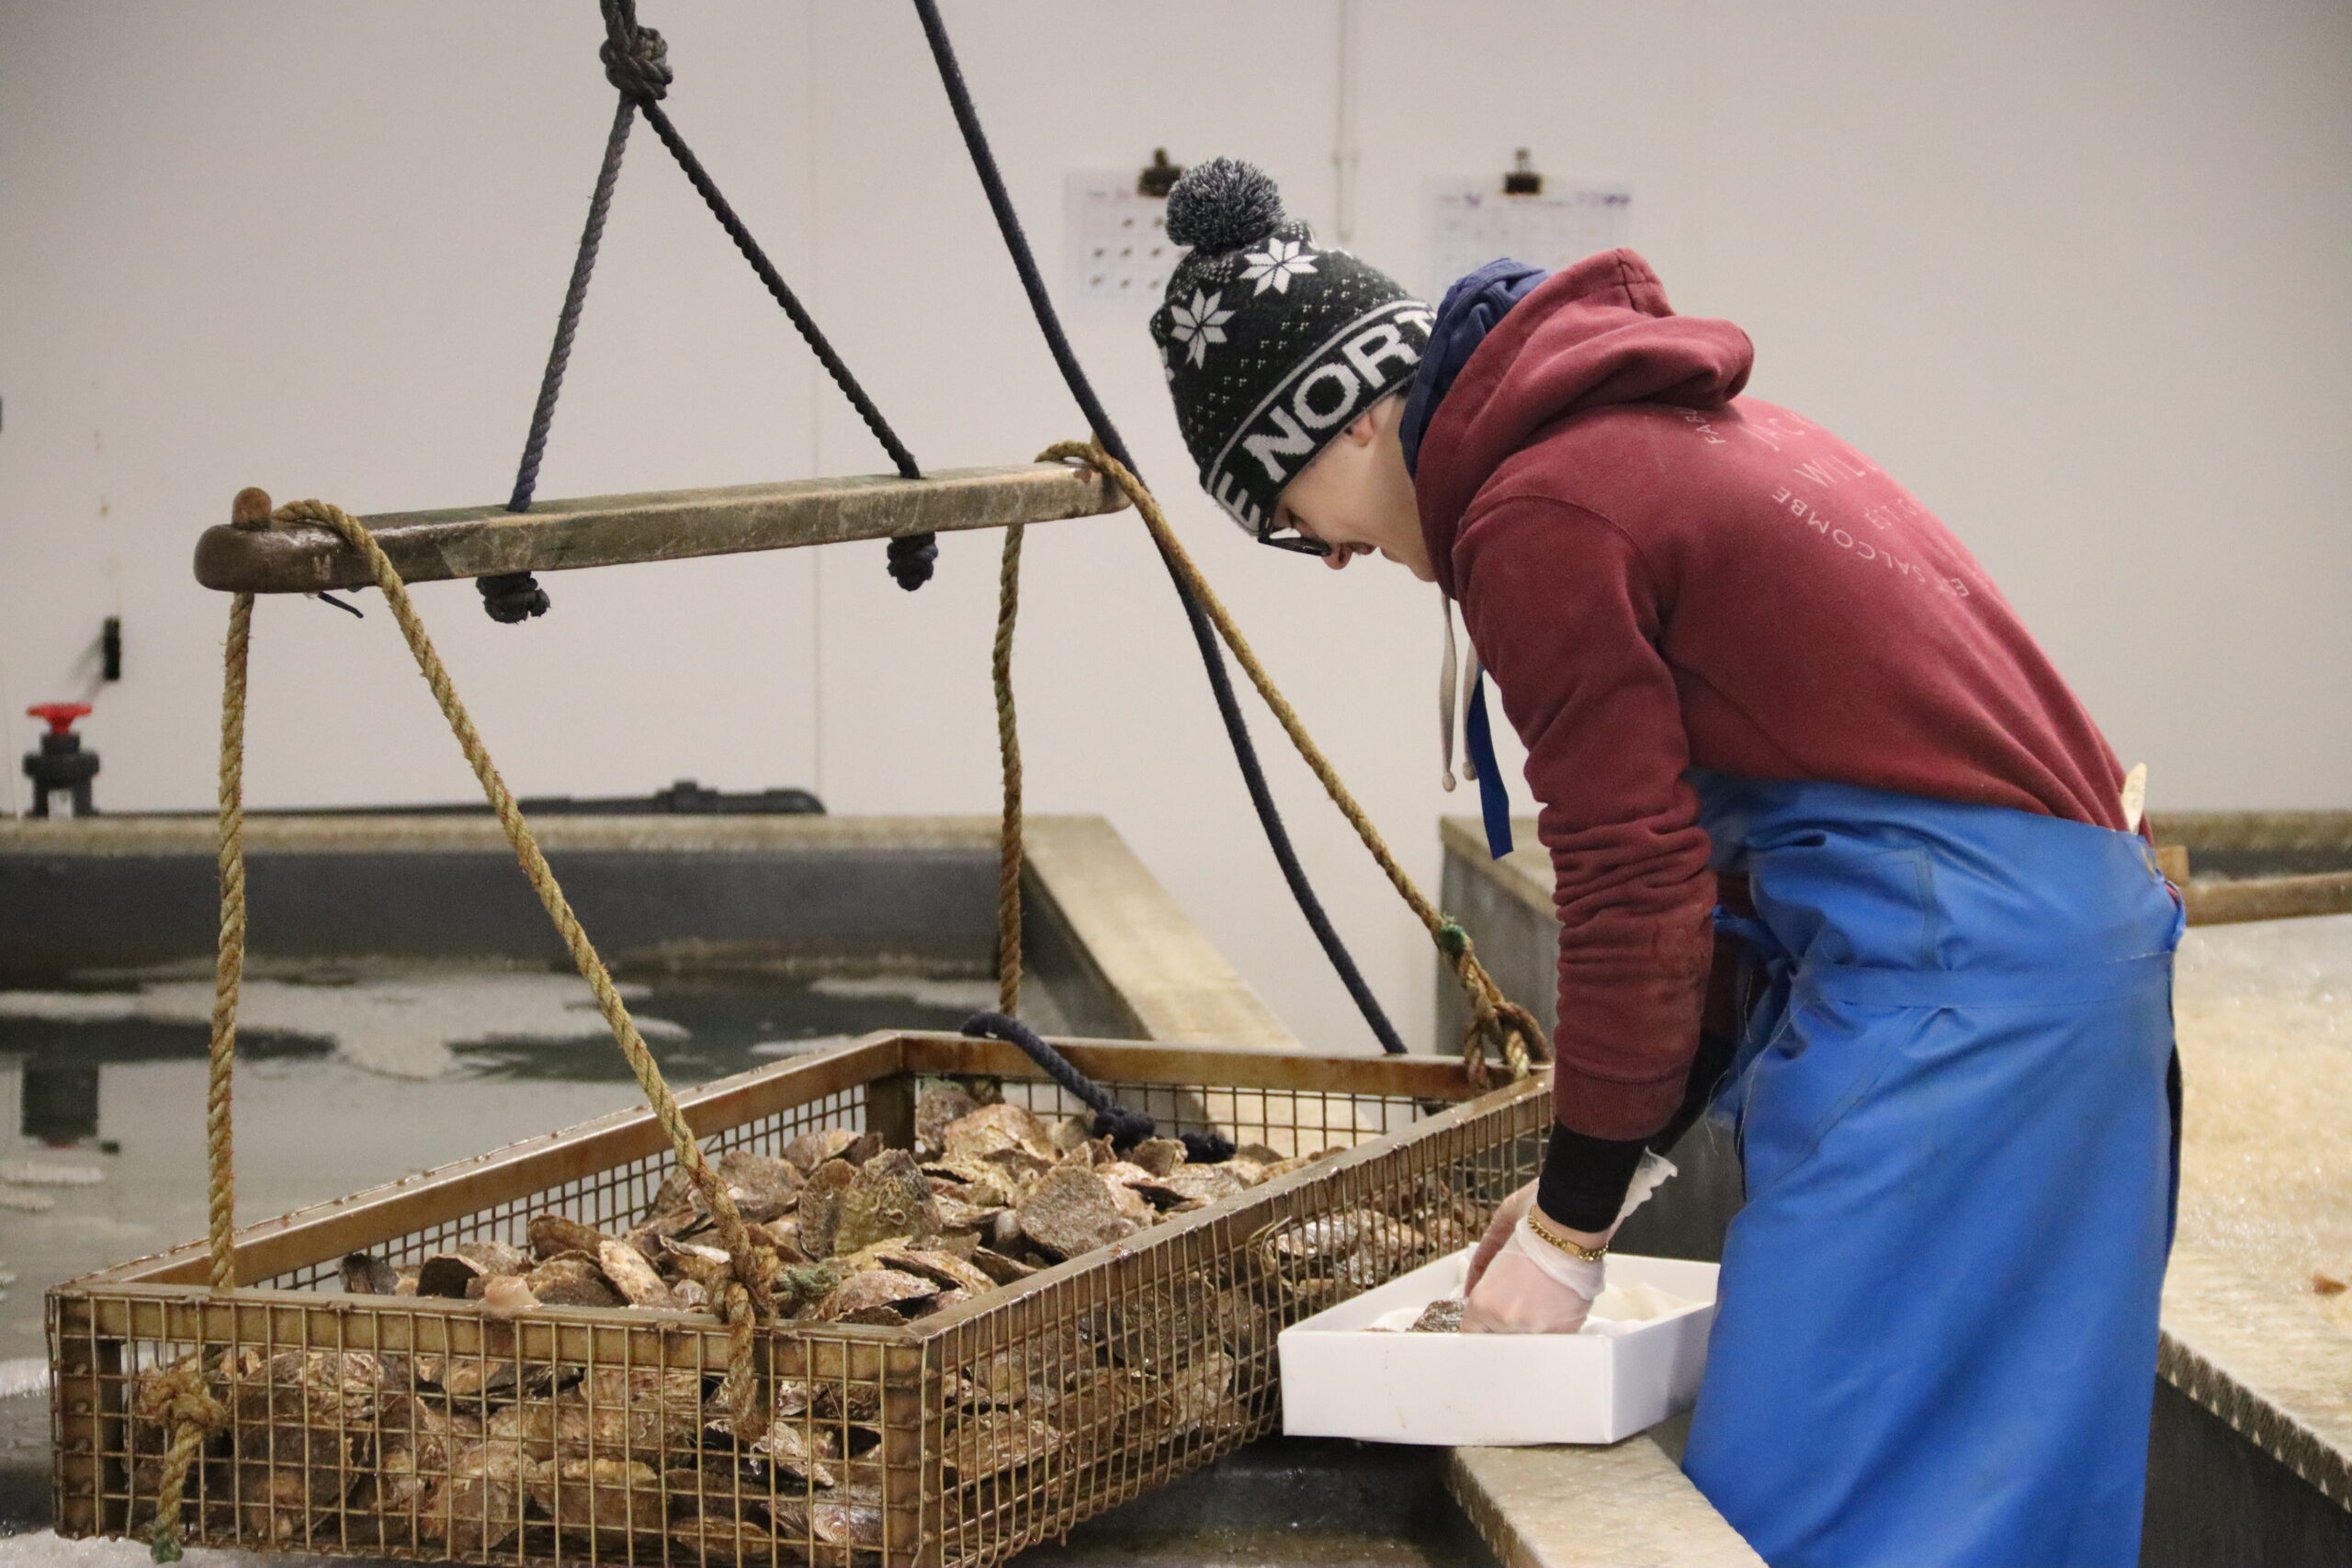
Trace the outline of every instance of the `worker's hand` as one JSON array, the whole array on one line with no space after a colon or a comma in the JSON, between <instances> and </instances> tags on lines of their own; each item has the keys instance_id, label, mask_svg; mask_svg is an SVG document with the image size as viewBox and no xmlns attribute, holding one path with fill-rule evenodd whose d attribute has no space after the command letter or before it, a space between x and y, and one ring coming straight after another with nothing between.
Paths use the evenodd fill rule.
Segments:
<instances>
[{"instance_id":1,"label":"worker's hand","mask_svg":"<svg viewBox=\"0 0 2352 1568\"><path fill-rule=\"evenodd\" d=\"M1541 1241L1526 1242L1523 1229L1516 1230L1468 1295L1459 1325L1464 1333L1572 1334L1580 1329L1604 1282L1604 1265L1557 1254L1557 1266L1527 1249L1549 1245Z\"/></svg>"},{"instance_id":2,"label":"worker's hand","mask_svg":"<svg viewBox=\"0 0 2352 1568\"><path fill-rule=\"evenodd\" d=\"M1471 1258L1465 1282L1465 1294L1476 1292L1486 1271L1503 1248L1515 1226L1533 1208L1538 1184L1532 1180L1502 1201Z\"/></svg>"},{"instance_id":3,"label":"worker's hand","mask_svg":"<svg viewBox=\"0 0 2352 1568\"><path fill-rule=\"evenodd\" d=\"M1537 1183L1530 1182L1503 1200L1472 1258L1465 1284L1466 1303L1461 1325L1464 1332L1572 1333L1581 1327L1592 1301L1603 1287L1604 1265L1575 1258L1529 1233L1526 1221L1534 1206ZM1575 1239L1597 1246L1606 1242L1607 1233L1597 1236L1576 1235Z\"/></svg>"}]
</instances>

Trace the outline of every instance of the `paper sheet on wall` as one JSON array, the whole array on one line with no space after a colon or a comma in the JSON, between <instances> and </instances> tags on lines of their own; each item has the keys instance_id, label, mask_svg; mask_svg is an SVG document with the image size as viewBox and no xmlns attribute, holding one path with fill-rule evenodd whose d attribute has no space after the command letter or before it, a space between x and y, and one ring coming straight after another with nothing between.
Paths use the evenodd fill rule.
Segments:
<instances>
[{"instance_id":1,"label":"paper sheet on wall","mask_svg":"<svg viewBox=\"0 0 2352 1568\"><path fill-rule=\"evenodd\" d=\"M1426 186L1425 217L1427 234L1424 288L1434 303L1453 281L1487 262L1505 256L1555 271L1586 255L1623 244L1630 217L1631 193L1625 187L1549 180L1543 194L1505 196L1490 177L1435 179Z\"/></svg>"},{"instance_id":2,"label":"paper sheet on wall","mask_svg":"<svg viewBox=\"0 0 2352 1568\"><path fill-rule=\"evenodd\" d=\"M1135 170L1076 170L1066 175L1064 304L1085 313L1143 321L1160 304L1168 276L1185 248L1170 244L1165 233L1166 199L1139 195Z\"/></svg>"}]
</instances>

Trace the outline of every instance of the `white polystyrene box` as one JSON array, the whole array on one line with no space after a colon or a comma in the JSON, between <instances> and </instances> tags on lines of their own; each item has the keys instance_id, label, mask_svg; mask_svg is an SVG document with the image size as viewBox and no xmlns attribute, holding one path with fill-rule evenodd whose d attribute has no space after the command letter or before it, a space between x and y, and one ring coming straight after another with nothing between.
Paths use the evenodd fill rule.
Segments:
<instances>
[{"instance_id":1,"label":"white polystyrene box","mask_svg":"<svg viewBox=\"0 0 2352 1568\"><path fill-rule=\"evenodd\" d=\"M1470 1253L1466 1248L1302 1321L1278 1337L1284 1433L1411 1444L1494 1446L1617 1442L1688 1409L1696 1398L1715 1307L1717 1265L1613 1254L1607 1264L1611 1288L1648 1284L1694 1303L1669 1315L1569 1335L1475 1335L1381 1331L1370 1325L1395 1314L1462 1294Z\"/></svg>"}]
</instances>

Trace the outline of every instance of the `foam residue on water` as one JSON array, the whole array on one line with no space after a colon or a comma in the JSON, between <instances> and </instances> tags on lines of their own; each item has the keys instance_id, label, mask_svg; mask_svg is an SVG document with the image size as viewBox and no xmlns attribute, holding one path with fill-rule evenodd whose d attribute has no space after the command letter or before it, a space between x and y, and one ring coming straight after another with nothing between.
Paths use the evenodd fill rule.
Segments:
<instances>
[{"instance_id":1,"label":"foam residue on water","mask_svg":"<svg viewBox=\"0 0 2352 1568\"><path fill-rule=\"evenodd\" d=\"M764 1058L816 1054L841 1048L854 1043L859 1036L845 1034L831 1034L804 1038L758 1042L749 1047L749 1055Z\"/></svg>"},{"instance_id":2,"label":"foam residue on water","mask_svg":"<svg viewBox=\"0 0 2352 1568\"><path fill-rule=\"evenodd\" d=\"M933 977L886 975L880 976L825 976L810 981L808 988L819 995L862 999L904 999L920 1005L973 1011L995 1010L1000 999L997 981L988 977Z\"/></svg>"},{"instance_id":3,"label":"foam residue on water","mask_svg":"<svg viewBox=\"0 0 2352 1568\"><path fill-rule=\"evenodd\" d=\"M499 970L424 969L386 965L345 972L334 984L251 977L241 987L240 1033L288 1035L326 1041L345 1061L386 1077L422 1079L442 1076L458 1063L452 1047L503 1042L610 1042L610 1032L586 983L575 975ZM0 991L0 1016L58 1021L132 1021L204 1025L210 1021L215 989L209 981L162 980L119 991ZM684 1039L685 1029L663 1019L638 1016L634 1021L648 1039ZM643 997L645 987L622 986L623 998Z\"/></svg>"},{"instance_id":4,"label":"foam residue on water","mask_svg":"<svg viewBox=\"0 0 2352 1568\"><path fill-rule=\"evenodd\" d=\"M2178 960L2176 1010L2186 1089L2180 1242L2227 1256L2249 1275L2288 1292L2314 1314L2352 1332L2352 1291L2330 1296L2313 1289L2314 1274L2352 1283L2352 915L2196 928L2187 935Z\"/></svg>"},{"instance_id":5,"label":"foam residue on water","mask_svg":"<svg viewBox=\"0 0 2352 1568\"><path fill-rule=\"evenodd\" d=\"M810 981L808 988L815 994L831 998L881 1001L904 1001L915 1007L974 1013L997 1010L1001 1000L996 978L881 975L877 976L828 976ZM1046 1034L1069 1032L1068 1020L1049 990L1033 980L1023 987L1020 1017L1033 1028Z\"/></svg>"}]
</instances>

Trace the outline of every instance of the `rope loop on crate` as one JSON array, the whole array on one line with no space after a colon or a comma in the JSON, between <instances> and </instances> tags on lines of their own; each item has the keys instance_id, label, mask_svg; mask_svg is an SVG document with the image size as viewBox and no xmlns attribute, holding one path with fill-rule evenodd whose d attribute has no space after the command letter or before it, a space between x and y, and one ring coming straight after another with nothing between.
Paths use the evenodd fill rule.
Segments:
<instances>
[{"instance_id":1,"label":"rope loop on crate","mask_svg":"<svg viewBox=\"0 0 2352 1568\"><path fill-rule=\"evenodd\" d=\"M133 1410L141 1419L164 1427L173 1434L161 1462L153 1525L149 1539L153 1562L163 1564L182 1560L179 1527L187 1475L205 1439L229 1424L230 1411L208 1386L199 1356L192 1354L152 1380L141 1380Z\"/></svg>"},{"instance_id":2,"label":"rope loop on crate","mask_svg":"<svg viewBox=\"0 0 2352 1568\"><path fill-rule=\"evenodd\" d=\"M1406 871L1259 660L1238 626L1181 543L1149 489L1099 441L1062 442L1039 454L1039 461L1073 461L1091 467L1119 486L1145 522L1159 549L1209 619L1308 766L1396 891L1424 926L1463 986L1472 1016L1462 1046L1465 1072L1482 1088L1490 1079L1486 1049L1491 1044L1513 1080L1527 1076L1532 1063L1548 1058L1548 1039L1539 1022L1525 1010L1508 1000L1476 955L1466 931L1430 903Z\"/></svg>"},{"instance_id":3,"label":"rope loop on crate","mask_svg":"<svg viewBox=\"0 0 2352 1568\"><path fill-rule=\"evenodd\" d=\"M752 1441L767 1428L760 1405L756 1376L755 1357L759 1314L743 1284L730 1280L726 1283L715 1303L729 1330L728 1368L718 1392L729 1412L732 1432L745 1444Z\"/></svg>"}]
</instances>

